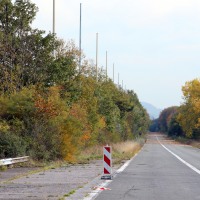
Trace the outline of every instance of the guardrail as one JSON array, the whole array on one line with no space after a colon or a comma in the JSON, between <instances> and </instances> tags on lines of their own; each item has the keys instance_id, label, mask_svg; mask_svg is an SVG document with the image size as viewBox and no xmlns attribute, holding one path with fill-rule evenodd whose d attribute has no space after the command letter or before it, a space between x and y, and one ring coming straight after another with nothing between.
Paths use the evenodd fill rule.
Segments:
<instances>
[{"instance_id":1,"label":"guardrail","mask_svg":"<svg viewBox=\"0 0 200 200\"><path fill-rule=\"evenodd\" d=\"M27 162L29 158L29 156L26 156L22 157L13 158L1 159L0 162L0 166L11 165L16 164L14 163L18 163Z\"/></svg>"}]
</instances>

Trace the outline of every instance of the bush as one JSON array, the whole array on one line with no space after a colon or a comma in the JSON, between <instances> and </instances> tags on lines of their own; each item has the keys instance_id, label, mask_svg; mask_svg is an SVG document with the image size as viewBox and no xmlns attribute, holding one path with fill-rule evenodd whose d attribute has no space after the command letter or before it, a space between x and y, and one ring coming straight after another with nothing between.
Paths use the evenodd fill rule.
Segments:
<instances>
[{"instance_id":1,"label":"bush","mask_svg":"<svg viewBox=\"0 0 200 200\"><path fill-rule=\"evenodd\" d=\"M26 155L26 152L27 144L25 140L23 138L16 135L8 132L9 133L0 133L0 158L6 158L13 157L22 156Z\"/></svg>"}]
</instances>

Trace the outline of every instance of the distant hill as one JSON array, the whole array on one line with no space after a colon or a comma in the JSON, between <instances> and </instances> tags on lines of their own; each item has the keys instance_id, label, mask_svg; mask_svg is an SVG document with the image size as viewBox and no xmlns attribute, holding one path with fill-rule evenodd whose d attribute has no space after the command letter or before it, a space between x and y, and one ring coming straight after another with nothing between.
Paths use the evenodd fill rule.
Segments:
<instances>
[{"instance_id":1,"label":"distant hill","mask_svg":"<svg viewBox=\"0 0 200 200\"><path fill-rule=\"evenodd\" d=\"M154 106L150 104L145 102L141 102L142 106L146 109L151 119L155 119L159 117L159 115L162 110L162 109L157 108Z\"/></svg>"}]
</instances>

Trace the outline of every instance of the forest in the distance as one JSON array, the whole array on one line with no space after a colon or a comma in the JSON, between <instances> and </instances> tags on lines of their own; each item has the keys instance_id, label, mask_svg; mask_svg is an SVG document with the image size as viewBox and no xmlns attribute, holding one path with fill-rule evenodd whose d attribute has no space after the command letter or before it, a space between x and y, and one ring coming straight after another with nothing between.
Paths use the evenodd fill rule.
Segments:
<instances>
[{"instance_id":1,"label":"forest in the distance","mask_svg":"<svg viewBox=\"0 0 200 200\"><path fill-rule=\"evenodd\" d=\"M153 121L151 126L150 127L150 131L159 131L164 132L169 134L167 135L178 137L183 137L195 139L200 139L200 80L198 79L194 79L194 80L186 82L184 86L182 87L183 97L183 102L179 107L177 106L170 107L163 110L160 114L159 118L154 120Z\"/></svg>"},{"instance_id":2,"label":"forest in the distance","mask_svg":"<svg viewBox=\"0 0 200 200\"><path fill-rule=\"evenodd\" d=\"M51 33L46 34L44 31L32 28L31 25L36 15L38 9L37 6L29 1L21 1L1 0L0 3L0 158L12 157L28 155L37 160L62 160L73 161L76 157L84 149L99 144L106 144L133 139L148 129L149 123L149 117L146 111L140 103L136 94L134 91L126 91L119 86L115 85L111 79L107 77L105 71L99 68L97 76L94 64L88 61L78 49L72 41L65 42ZM79 58L82 54L82 63L79 68Z\"/></svg>"}]
</instances>

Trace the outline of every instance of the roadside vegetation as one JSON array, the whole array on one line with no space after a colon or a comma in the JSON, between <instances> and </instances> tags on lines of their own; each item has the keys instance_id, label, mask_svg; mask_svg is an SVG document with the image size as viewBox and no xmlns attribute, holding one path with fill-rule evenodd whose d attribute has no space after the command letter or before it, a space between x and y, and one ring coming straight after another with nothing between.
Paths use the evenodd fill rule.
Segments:
<instances>
[{"instance_id":1,"label":"roadside vegetation","mask_svg":"<svg viewBox=\"0 0 200 200\"><path fill-rule=\"evenodd\" d=\"M183 103L178 107L176 106L167 108L162 111L158 119L152 121L152 123L150 127L150 131L160 131L166 133L170 136L179 140L180 141L200 148L200 79L194 79L194 80L186 82L184 86L182 87L183 95Z\"/></svg>"},{"instance_id":2,"label":"roadside vegetation","mask_svg":"<svg viewBox=\"0 0 200 200\"><path fill-rule=\"evenodd\" d=\"M135 92L131 90L126 91L118 85L115 85L102 68L98 68L98 75L93 63L86 59L82 51L82 64L79 68L79 61L80 53L73 41L66 42L50 33L46 34L44 31L32 28L31 25L36 15L38 9L35 4L23 0L14 2L10 0L2 0L0 3L0 158L14 157L28 155L35 160L46 161L65 160L69 162L76 162L84 151L94 148L99 145L113 144L133 140L137 138L148 129L149 123L149 117L146 111L141 105Z\"/></svg>"},{"instance_id":3,"label":"roadside vegetation","mask_svg":"<svg viewBox=\"0 0 200 200\"><path fill-rule=\"evenodd\" d=\"M145 142L145 136L141 137L140 137L134 140L130 140L123 142L113 143L109 144L112 148L112 154L113 164L120 163L124 160L128 160L130 159L141 149ZM103 155L103 152L102 145L95 145L95 146L85 149L78 157L78 162L81 163L86 163L94 159L102 159Z\"/></svg>"}]
</instances>

